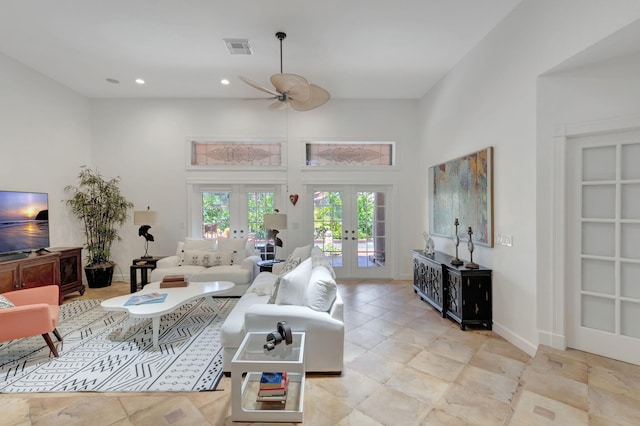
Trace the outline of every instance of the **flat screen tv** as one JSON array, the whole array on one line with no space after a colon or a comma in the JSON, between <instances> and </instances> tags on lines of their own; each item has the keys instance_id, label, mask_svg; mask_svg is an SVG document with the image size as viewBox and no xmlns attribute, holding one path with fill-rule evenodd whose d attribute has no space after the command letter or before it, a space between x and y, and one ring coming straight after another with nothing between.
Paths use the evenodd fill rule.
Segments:
<instances>
[{"instance_id":1,"label":"flat screen tv","mask_svg":"<svg viewBox=\"0 0 640 426\"><path fill-rule=\"evenodd\" d=\"M49 246L48 194L35 192L0 191L0 256L5 255L17 254L40 250Z\"/></svg>"}]
</instances>

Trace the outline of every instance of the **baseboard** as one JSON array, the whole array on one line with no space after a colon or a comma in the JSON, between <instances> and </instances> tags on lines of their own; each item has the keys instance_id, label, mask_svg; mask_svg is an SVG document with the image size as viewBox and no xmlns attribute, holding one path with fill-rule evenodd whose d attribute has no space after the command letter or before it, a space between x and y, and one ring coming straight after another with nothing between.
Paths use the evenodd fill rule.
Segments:
<instances>
[{"instance_id":1,"label":"baseboard","mask_svg":"<svg viewBox=\"0 0 640 426\"><path fill-rule=\"evenodd\" d=\"M393 279L397 280L413 280L413 274L411 273L400 273L402 274L397 274L396 278Z\"/></svg>"},{"instance_id":2,"label":"baseboard","mask_svg":"<svg viewBox=\"0 0 640 426\"><path fill-rule=\"evenodd\" d=\"M497 322L493 321L493 328L492 326L494 332L502 337L510 343L514 345L526 353L530 356L534 357L537 350L537 345L532 343L527 340L516 334L510 329Z\"/></svg>"},{"instance_id":3,"label":"baseboard","mask_svg":"<svg viewBox=\"0 0 640 426\"><path fill-rule=\"evenodd\" d=\"M548 346L557 349L563 350L567 348L566 343L566 339L564 335L555 334L547 331L538 330L538 334L539 344Z\"/></svg>"}]
</instances>

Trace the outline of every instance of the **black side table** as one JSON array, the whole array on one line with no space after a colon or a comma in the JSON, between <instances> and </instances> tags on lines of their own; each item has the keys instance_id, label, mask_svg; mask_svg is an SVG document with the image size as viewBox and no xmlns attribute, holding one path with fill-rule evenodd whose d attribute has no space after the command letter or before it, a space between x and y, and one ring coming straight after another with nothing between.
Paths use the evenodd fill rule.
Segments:
<instances>
[{"instance_id":1,"label":"black side table","mask_svg":"<svg viewBox=\"0 0 640 426\"><path fill-rule=\"evenodd\" d=\"M272 259L270 260L266 260L257 262L258 267L260 268L260 272L272 272L272 268L274 264L280 263L285 261L286 260L276 259Z\"/></svg>"},{"instance_id":2,"label":"black side table","mask_svg":"<svg viewBox=\"0 0 640 426\"><path fill-rule=\"evenodd\" d=\"M133 293L138 291L137 275L137 271L140 270L141 274L141 289L148 283L148 272L156 268L158 259L159 260L164 257L153 257L149 258L138 258L133 260L130 269L130 292Z\"/></svg>"}]
</instances>

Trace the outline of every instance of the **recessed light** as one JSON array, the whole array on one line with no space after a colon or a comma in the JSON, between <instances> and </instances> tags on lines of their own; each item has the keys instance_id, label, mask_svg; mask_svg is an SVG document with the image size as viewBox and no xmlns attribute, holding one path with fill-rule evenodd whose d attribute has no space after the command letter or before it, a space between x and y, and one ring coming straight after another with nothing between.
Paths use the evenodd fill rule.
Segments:
<instances>
[{"instance_id":1,"label":"recessed light","mask_svg":"<svg viewBox=\"0 0 640 426\"><path fill-rule=\"evenodd\" d=\"M119 80L112 78L106 78L105 80L110 83L114 84L118 84L120 83Z\"/></svg>"},{"instance_id":2,"label":"recessed light","mask_svg":"<svg viewBox=\"0 0 640 426\"><path fill-rule=\"evenodd\" d=\"M225 85L229 85L230 83L231 82L227 79L222 79L221 82L221 84Z\"/></svg>"},{"instance_id":3,"label":"recessed light","mask_svg":"<svg viewBox=\"0 0 640 426\"><path fill-rule=\"evenodd\" d=\"M143 79L139 78L135 80L136 83L141 85L145 84L145 81Z\"/></svg>"}]
</instances>

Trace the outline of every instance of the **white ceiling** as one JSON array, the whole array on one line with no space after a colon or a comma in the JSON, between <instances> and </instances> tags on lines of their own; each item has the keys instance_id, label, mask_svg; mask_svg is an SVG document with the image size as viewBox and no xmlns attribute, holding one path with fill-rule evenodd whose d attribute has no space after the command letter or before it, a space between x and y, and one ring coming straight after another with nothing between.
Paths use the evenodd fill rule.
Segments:
<instances>
[{"instance_id":1,"label":"white ceiling","mask_svg":"<svg viewBox=\"0 0 640 426\"><path fill-rule=\"evenodd\" d=\"M387 98L416 99L421 97L518 4L520 0L154 0L0 0L0 52L89 97L208 97L221 98L254 97L263 94L239 81L238 74L267 85L269 75L280 72L279 42L274 35L278 30L289 34L284 43L284 72L300 74L329 91L334 98ZM253 51L251 56L229 55L222 38L249 38ZM106 77L120 80L118 85L105 82ZM141 86L134 83L135 78L143 78L147 83ZM229 78L231 85L220 85L221 78Z\"/></svg>"}]
</instances>

